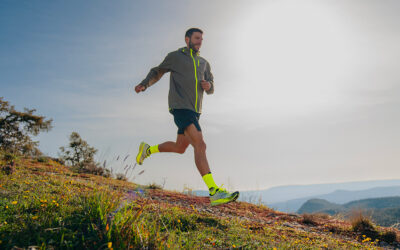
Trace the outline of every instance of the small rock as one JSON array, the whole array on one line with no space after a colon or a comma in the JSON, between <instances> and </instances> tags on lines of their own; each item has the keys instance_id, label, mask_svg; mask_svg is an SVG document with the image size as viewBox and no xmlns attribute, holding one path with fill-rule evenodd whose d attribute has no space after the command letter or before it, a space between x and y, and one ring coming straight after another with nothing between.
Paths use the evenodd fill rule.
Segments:
<instances>
[{"instance_id":1,"label":"small rock","mask_svg":"<svg viewBox=\"0 0 400 250\"><path fill-rule=\"evenodd\" d=\"M287 222L286 222L281 225L283 226L293 228L295 228L295 226Z\"/></svg>"}]
</instances>

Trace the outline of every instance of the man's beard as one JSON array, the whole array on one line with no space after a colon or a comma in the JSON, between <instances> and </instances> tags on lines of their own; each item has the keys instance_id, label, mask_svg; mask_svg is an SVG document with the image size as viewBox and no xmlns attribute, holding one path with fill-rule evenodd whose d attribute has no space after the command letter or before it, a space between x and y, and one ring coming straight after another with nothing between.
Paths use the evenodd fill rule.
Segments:
<instances>
[{"instance_id":1,"label":"man's beard","mask_svg":"<svg viewBox=\"0 0 400 250\"><path fill-rule=\"evenodd\" d=\"M194 46L194 45L190 40L189 43L189 48L190 48L195 52L197 53L198 51Z\"/></svg>"}]
</instances>

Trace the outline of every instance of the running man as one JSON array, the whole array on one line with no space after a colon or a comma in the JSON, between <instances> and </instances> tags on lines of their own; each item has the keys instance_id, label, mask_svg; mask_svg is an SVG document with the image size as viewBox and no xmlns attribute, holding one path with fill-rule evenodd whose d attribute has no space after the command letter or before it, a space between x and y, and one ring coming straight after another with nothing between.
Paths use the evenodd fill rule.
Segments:
<instances>
[{"instance_id":1,"label":"running man","mask_svg":"<svg viewBox=\"0 0 400 250\"><path fill-rule=\"evenodd\" d=\"M209 166L206 155L206 147L199 122L202 106L203 93L212 94L214 90L213 76L210 69L210 64L203 58L199 56L199 51L202 44L202 37L203 31L197 28L191 28L185 32L185 41L187 46L169 53L161 64L157 67L152 68L145 79L134 88L137 93L144 91L149 87L157 82L165 73L170 72L170 84L168 100L169 106L169 111L173 116L178 129L176 142L170 141L151 146L144 142L140 144L138 154L136 160L139 165L143 164L144 159L155 153L162 152L171 152L183 154L190 143L193 147L196 166L209 190L211 206L223 204L236 200L239 196L239 192L230 193L215 184Z\"/></svg>"}]
</instances>

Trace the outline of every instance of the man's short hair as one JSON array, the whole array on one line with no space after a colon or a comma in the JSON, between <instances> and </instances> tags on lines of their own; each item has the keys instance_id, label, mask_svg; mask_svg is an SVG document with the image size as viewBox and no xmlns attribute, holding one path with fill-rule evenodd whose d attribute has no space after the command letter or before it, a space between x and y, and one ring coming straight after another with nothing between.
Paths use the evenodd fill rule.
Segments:
<instances>
[{"instance_id":1,"label":"man's short hair","mask_svg":"<svg viewBox=\"0 0 400 250\"><path fill-rule=\"evenodd\" d=\"M195 32L201 32L199 33L203 34L203 31L201 29L197 28L191 28L187 30L185 34L185 37L191 38L192 34Z\"/></svg>"}]
</instances>

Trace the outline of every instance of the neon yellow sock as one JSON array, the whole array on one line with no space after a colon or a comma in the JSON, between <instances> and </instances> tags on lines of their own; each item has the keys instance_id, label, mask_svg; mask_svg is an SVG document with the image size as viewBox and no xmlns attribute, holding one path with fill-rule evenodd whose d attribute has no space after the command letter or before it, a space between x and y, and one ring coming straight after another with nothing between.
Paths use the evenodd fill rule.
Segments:
<instances>
[{"instance_id":1,"label":"neon yellow sock","mask_svg":"<svg viewBox=\"0 0 400 250\"><path fill-rule=\"evenodd\" d=\"M203 176L202 177L209 190L212 188L214 188L216 190L218 187L215 183L212 176L211 172L207 173L209 174L206 174Z\"/></svg>"},{"instance_id":2,"label":"neon yellow sock","mask_svg":"<svg viewBox=\"0 0 400 250\"><path fill-rule=\"evenodd\" d=\"M158 145L159 144L152 146L150 146L149 150L151 154L156 153L158 153L159 152Z\"/></svg>"}]
</instances>

